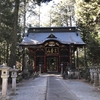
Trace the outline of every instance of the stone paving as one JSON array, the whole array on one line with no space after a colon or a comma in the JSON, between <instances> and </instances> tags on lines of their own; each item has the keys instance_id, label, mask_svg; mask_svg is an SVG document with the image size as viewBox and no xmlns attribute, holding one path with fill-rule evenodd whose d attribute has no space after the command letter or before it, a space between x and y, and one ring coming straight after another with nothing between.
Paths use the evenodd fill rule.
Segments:
<instances>
[{"instance_id":1,"label":"stone paving","mask_svg":"<svg viewBox=\"0 0 100 100\"><path fill-rule=\"evenodd\" d=\"M97 87L93 87L93 85L91 83L87 82L84 80L73 79L71 80L67 79L69 80L64 80L63 83L68 87L70 91L76 95L80 100L100 100L100 90L97 89Z\"/></svg>"},{"instance_id":2,"label":"stone paving","mask_svg":"<svg viewBox=\"0 0 100 100\"><path fill-rule=\"evenodd\" d=\"M47 83L47 76L45 75L41 75L40 77L34 78L36 79L31 78L28 80L29 79L25 80L21 81L23 82L17 83L17 85L16 94L14 95L12 95L11 86L8 87L8 92L7 93L8 97L7 95L7 100L45 100L46 87Z\"/></svg>"},{"instance_id":3,"label":"stone paving","mask_svg":"<svg viewBox=\"0 0 100 100\"><path fill-rule=\"evenodd\" d=\"M40 77L33 79L32 78L28 80L23 80L22 82L18 83L17 82L17 86L16 95L11 95L11 88L9 85L8 94L9 100L46 100L46 95L47 89L46 91L47 85L47 80L48 74L43 74L45 75L41 75ZM69 88L69 91L73 93L77 97L81 100L100 100L100 90L97 90L97 88L93 87L93 85L83 80L73 79L71 79L63 80L62 77L61 78L59 74L58 76L67 88Z\"/></svg>"},{"instance_id":4,"label":"stone paving","mask_svg":"<svg viewBox=\"0 0 100 100\"><path fill-rule=\"evenodd\" d=\"M13 100L45 100L46 87L47 81L47 77L46 76L42 76L34 79L24 80L21 84L17 84L20 85L16 87L18 87L17 90L17 95L15 96L13 96Z\"/></svg>"},{"instance_id":5,"label":"stone paving","mask_svg":"<svg viewBox=\"0 0 100 100\"><path fill-rule=\"evenodd\" d=\"M65 86L61 79L61 78L57 76L59 75L52 75L51 77L51 74L48 78L47 91L47 93L46 100L79 100L79 98L78 98L71 92L70 91L68 87L66 87L66 84Z\"/></svg>"}]
</instances>

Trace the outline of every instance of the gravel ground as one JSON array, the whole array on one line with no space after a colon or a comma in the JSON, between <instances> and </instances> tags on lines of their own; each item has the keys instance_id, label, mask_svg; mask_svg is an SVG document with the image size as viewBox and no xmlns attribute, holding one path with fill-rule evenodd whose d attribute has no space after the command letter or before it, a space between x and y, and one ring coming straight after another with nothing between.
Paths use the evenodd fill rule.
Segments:
<instances>
[{"instance_id":1,"label":"gravel ground","mask_svg":"<svg viewBox=\"0 0 100 100\"><path fill-rule=\"evenodd\" d=\"M46 94L47 82L47 76L50 74L44 74L39 77L34 79L32 79L32 78L28 80L23 80L22 82L18 83L17 82L17 86L16 95L11 95L12 91L11 90L11 85L9 86L8 91L8 99L6 100L46 100L46 96L45 98ZM83 80L73 79L71 79L63 80L62 77L61 78L59 74L58 76L64 84L65 85L66 85L70 92L71 92L75 95L81 100L100 100L100 90L97 90L97 88L93 87L93 85ZM1 96L1 90L0 92L0 98Z\"/></svg>"},{"instance_id":2,"label":"gravel ground","mask_svg":"<svg viewBox=\"0 0 100 100\"><path fill-rule=\"evenodd\" d=\"M100 90L97 89L97 87L93 87L93 85L89 83L84 80L79 80L75 79L77 80L73 79L71 80L63 80L63 83L68 87L70 91L76 95L80 100L100 100Z\"/></svg>"},{"instance_id":3,"label":"gravel ground","mask_svg":"<svg viewBox=\"0 0 100 100\"><path fill-rule=\"evenodd\" d=\"M8 90L8 94L10 99L8 100L45 100L46 87L47 83L47 76L46 75L42 75L42 76L35 78L36 79L31 78L28 80L24 80L21 82L17 84L17 88L16 93L17 94L13 95L12 96L11 89Z\"/></svg>"}]
</instances>

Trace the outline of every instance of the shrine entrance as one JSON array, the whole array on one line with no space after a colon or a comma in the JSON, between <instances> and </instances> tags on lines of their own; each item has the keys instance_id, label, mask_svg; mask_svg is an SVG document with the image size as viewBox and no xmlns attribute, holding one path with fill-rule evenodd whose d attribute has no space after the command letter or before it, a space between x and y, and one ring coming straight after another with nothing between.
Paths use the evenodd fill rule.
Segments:
<instances>
[{"instance_id":1,"label":"shrine entrance","mask_svg":"<svg viewBox=\"0 0 100 100\"><path fill-rule=\"evenodd\" d=\"M56 56L47 56L47 60L46 58L47 62L47 71L49 72L53 72L53 71L57 72L58 70L58 57Z\"/></svg>"},{"instance_id":2,"label":"shrine entrance","mask_svg":"<svg viewBox=\"0 0 100 100\"><path fill-rule=\"evenodd\" d=\"M63 68L63 72L67 66L68 67L72 70L78 68L78 48L80 48L84 46L85 44L82 40L80 36L80 34L77 29L77 27L35 27L33 28L29 28L27 34L27 36L25 36L20 44L21 47L22 45L23 51L23 69L25 68L25 64L26 66L28 65L32 66L34 70L34 72L39 72L41 67L41 71L42 73L49 72L58 72L60 73L62 68ZM30 60L26 62L24 59L25 59L25 52L27 56L28 54L28 60ZM29 51L29 52L26 51L30 50ZM26 64L27 63L28 63L30 64Z\"/></svg>"}]
</instances>

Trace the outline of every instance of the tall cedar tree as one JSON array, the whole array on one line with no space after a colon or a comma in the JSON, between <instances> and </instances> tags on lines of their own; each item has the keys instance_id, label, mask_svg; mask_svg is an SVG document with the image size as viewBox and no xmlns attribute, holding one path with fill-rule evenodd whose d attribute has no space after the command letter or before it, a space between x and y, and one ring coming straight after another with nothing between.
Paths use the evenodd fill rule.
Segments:
<instances>
[{"instance_id":1,"label":"tall cedar tree","mask_svg":"<svg viewBox=\"0 0 100 100\"><path fill-rule=\"evenodd\" d=\"M100 46L99 48L100 44L100 31L99 27L100 21L99 22L100 18L99 20L100 16L100 10L99 12L100 5L100 1L98 0L91 0L88 2L79 1L77 0L76 5L77 3L76 16L77 20L79 29L80 29L83 37L84 42L85 40L86 46L86 60L88 64L89 67L90 63L93 64L98 64L100 63L99 58L100 60L100 52L99 54Z\"/></svg>"},{"instance_id":2,"label":"tall cedar tree","mask_svg":"<svg viewBox=\"0 0 100 100\"><path fill-rule=\"evenodd\" d=\"M12 38L12 42L11 51L9 65L11 67L13 67L13 65L16 65L16 50L17 36L17 30L18 18L19 4L20 3L19 0L15 0L15 4L14 15L14 24Z\"/></svg>"}]
</instances>

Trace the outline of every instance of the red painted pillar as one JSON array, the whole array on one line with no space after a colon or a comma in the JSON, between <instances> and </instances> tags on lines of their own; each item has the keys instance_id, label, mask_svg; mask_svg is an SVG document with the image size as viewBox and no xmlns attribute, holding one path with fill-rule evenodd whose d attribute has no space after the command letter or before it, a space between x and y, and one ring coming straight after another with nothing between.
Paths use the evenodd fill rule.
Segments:
<instances>
[{"instance_id":1,"label":"red painted pillar","mask_svg":"<svg viewBox=\"0 0 100 100\"><path fill-rule=\"evenodd\" d=\"M38 71L36 69L36 50L34 50L34 71Z\"/></svg>"},{"instance_id":2,"label":"red painted pillar","mask_svg":"<svg viewBox=\"0 0 100 100\"><path fill-rule=\"evenodd\" d=\"M46 60L46 56L44 54L44 72L47 72Z\"/></svg>"},{"instance_id":3,"label":"red painted pillar","mask_svg":"<svg viewBox=\"0 0 100 100\"><path fill-rule=\"evenodd\" d=\"M61 72L61 63L59 62L61 62L60 58L60 54L58 57L58 72Z\"/></svg>"}]
</instances>

